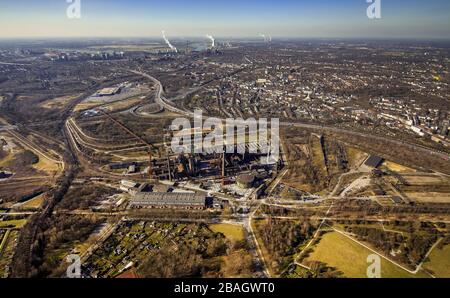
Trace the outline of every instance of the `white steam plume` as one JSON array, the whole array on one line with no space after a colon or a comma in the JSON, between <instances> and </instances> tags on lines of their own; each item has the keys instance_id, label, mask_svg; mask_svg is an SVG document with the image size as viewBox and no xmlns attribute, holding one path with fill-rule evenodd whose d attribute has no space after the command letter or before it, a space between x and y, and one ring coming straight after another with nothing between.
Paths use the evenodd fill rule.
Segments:
<instances>
[{"instance_id":1,"label":"white steam plume","mask_svg":"<svg viewBox=\"0 0 450 298\"><path fill-rule=\"evenodd\" d=\"M178 52L176 47L174 47L166 37L165 35L165 31L163 29L162 34L163 38L166 43L169 47L171 49L177 53Z\"/></svg>"},{"instance_id":2,"label":"white steam plume","mask_svg":"<svg viewBox=\"0 0 450 298\"><path fill-rule=\"evenodd\" d=\"M211 49L212 48L216 47L215 46L215 41L214 37L210 35L206 35L206 37L212 41Z\"/></svg>"},{"instance_id":3,"label":"white steam plume","mask_svg":"<svg viewBox=\"0 0 450 298\"><path fill-rule=\"evenodd\" d=\"M272 42L272 38L271 35L266 36L265 34L261 34L261 33L258 35L264 39L264 42L268 43Z\"/></svg>"},{"instance_id":4,"label":"white steam plume","mask_svg":"<svg viewBox=\"0 0 450 298\"><path fill-rule=\"evenodd\" d=\"M260 33L259 36L263 38L265 43L266 41L267 43L267 39L265 35Z\"/></svg>"}]
</instances>

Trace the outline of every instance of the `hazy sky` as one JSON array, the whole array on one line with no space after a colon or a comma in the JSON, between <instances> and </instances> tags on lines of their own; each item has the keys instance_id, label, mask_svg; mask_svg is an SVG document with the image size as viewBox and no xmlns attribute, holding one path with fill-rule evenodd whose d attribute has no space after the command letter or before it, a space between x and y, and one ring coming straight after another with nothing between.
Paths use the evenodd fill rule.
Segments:
<instances>
[{"instance_id":1,"label":"hazy sky","mask_svg":"<svg viewBox=\"0 0 450 298\"><path fill-rule=\"evenodd\" d=\"M343 37L390 38L450 38L450 0L382 0L382 20L371 20L367 18L366 11L368 5L365 0L230 0L223 1L212 0L81 0L81 19L69 19L66 14L66 10L69 5L66 0L0 0L0 38L21 37L148 37L159 36L164 29L168 37L183 36L203 36L207 34L218 36L251 37L262 33L278 37Z\"/></svg>"}]
</instances>

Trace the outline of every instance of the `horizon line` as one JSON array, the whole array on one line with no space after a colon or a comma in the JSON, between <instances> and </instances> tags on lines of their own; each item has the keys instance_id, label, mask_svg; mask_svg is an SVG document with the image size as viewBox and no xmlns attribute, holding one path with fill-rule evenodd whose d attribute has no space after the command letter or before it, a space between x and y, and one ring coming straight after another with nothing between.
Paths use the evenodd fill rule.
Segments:
<instances>
[{"instance_id":1,"label":"horizon line","mask_svg":"<svg viewBox=\"0 0 450 298\"><path fill-rule=\"evenodd\" d=\"M290 40L377 40L381 41L383 40L390 41L394 40L405 41L450 41L450 37L331 37L323 36L325 37L317 36L306 37L298 36L271 36L273 40L281 40L285 39ZM54 39L60 40L81 39L159 39L163 40L162 36L156 35L152 36L18 36L12 37L0 36L0 40L31 40ZM246 36L227 36L213 35L215 39L236 39L240 40L244 39L255 40L262 40L262 38L256 35ZM172 36L170 40L185 39L205 39L207 38L199 35L187 36L189 35Z\"/></svg>"}]
</instances>

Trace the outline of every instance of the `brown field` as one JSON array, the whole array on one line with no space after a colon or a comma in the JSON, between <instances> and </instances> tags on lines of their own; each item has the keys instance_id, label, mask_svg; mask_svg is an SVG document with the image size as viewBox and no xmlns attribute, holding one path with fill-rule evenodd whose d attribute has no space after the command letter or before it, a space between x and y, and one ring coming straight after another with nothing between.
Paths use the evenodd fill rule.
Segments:
<instances>
[{"instance_id":1,"label":"brown field","mask_svg":"<svg viewBox=\"0 0 450 298\"><path fill-rule=\"evenodd\" d=\"M38 163L31 165L28 170L35 170L42 171L52 176L56 174L61 168L60 164L48 159L44 156L36 149L31 147L23 142L19 139L14 139L14 141L18 146L20 143L20 147L12 151L4 158L0 160L0 167L14 167L15 158L18 154L23 152L26 149L32 151L39 159ZM20 169L19 172L25 171L26 173L27 169ZM28 175L31 173L27 173L27 177L31 177ZM33 140L37 143L39 140ZM19 175L24 173L18 173Z\"/></svg>"},{"instance_id":2,"label":"brown field","mask_svg":"<svg viewBox=\"0 0 450 298\"><path fill-rule=\"evenodd\" d=\"M15 153L13 153L9 152L7 156L1 159L0 160L0 167L7 167L12 160L14 159Z\"/></svg>"},{"instance_id":3,"label":"brown field","mask_svg":"<svg viewBox=\"0 0 450 298\"><path fill-rule=\"evenodd\" d=\"M312 160L314 165L321 171L322 177L325 177L327 174L327 167L325 163L325 158L322 146L319 139L314 137L313 139L312 137L312 146L313 158Z\"/></svg>"},{"instance_id":4,"label":"brown field","mask_svg":"<svg viewBox=\"0 0 450 298\"><path fill-rule=\"evenodd\" d=\"M3 205L7 207L15 202L24 196L29 195L41 190L47 186L49 186L51 182L48 178L35 178L37 179L30 178L30 180L8 180L11 182L4 182L0 183L0 198L3 198L5 202Z\"/></svg>"},{"instance_id":5,"label":"brown field","mask_svg":"<svg viewBox=\"0 0 450 298\"><path fill-rule=\"evenodd\" d=\"M407 192L406 195L411 199L417 202L422 203L450 203L450 193L429 192L425 192L421 193L417 192Z\"/></svg>"},{"instance_id":6,"label":"brown field","mask_svg":"<svg viewBox=\"0 0 450 298\"><path fill-rule=\"evenodd\" d=\"M121 101L118 101L111 104L106 107L110 112L114 111L119 110L130 108L134 106L140 102L142 100L139 98L133 98L125 100Z\"/></svg>"},{"instance_id":7,"label":"brown field","mask_svg":"<svg viewBox=\"0 0 450 298\"><path fill-rule=\"evenodd\" d=\"M307 158L309 158L311 154L310 152L310 148L305 144L296 144L295 146L305 154Z\"/></svg>"},{"instance_id":8,"label":"brown field","mask_svg":"<svg viewBox=\"0 0 450 298\"><path fill-rule=\"evenodd\" d=\"M221 233L228 239L232 241L239 241L244 240L244 231L243 227L238 225L224 224L213 224L208 227L213 231L216 232Z\"/></svg>"},{"instance_id":9,"label":"brown field","mask_svg":"<svg viewBox=\"0 0 450 298\"><path fill-rule=\"evenodd\" d=\"M100 103L92 102L84 102L79 104L74 108L75 113L76 112L84 110L87 110L95 107L101 105Z\"/></svg>"},{"instance_id":10,"label":"brown field","mask_svg":"<svg viewBox=\"0 0 450 298\"><path fill-rule=\"evenodd\" d=\"M40 107L47 109L57 109L61 108L69 102L77 97L79 95L66 95L68 96L64 96L48 100L45 101L40 104Z\"/></svg>"},{"instance_id":11,"label":"brown field","mask_svg":"<svg viewBox=\"0 0 450 298\"><path fill-rule=\"evenodd\" d=\"M381 165L384 166L393 172L406 173L412 173L416 172L416 170L399 164L390 161L386 161Z\"/></svg>"},{"instance_id":12,"label":"brown field","mask_svg":"<svg viewBox=\"0 0 450 298\"><path fill-rule=\"evenodd\" d=\"M347 154L347 156L349 163L350 168L354 169L358 168L367 156L367 154L360 150L352 147L348 147L346 148Z\"/></svg>"},{"instance_id":13,"label":"brown field","mask_svg":"<svg viewBox=\"0 0 450 298\"><path fill-rule=\"evenodd\" d=\"M31 208L32 209L36 209L40 207L44 201L46 197L46 194L44 193L42 194L29 200L22 205L21 208L27 209Z\"/></svg>"},{"instance_id":14,"label":"brown field","mask_svg":"<svg viewBox=\"0 0 450 298\"><path fill-rule=\"evenodd\" d=\"M52 161L48 159L41 155L39 155L39 162L33 166L34 169L45 172L50 175L52 176L54 175L61 169L59 164Z\"/></svg>"},{"instance_id":15,"label":"brown field","mask_svg":"<svg viewBox=\"0 0 450 298\"><path fill-rule=\"evenodd\" d=\"M111 154L115 157L120 159L118 160L127 159L133 159L145 160L147 161L149 157L148 152L149 151L138 150L137 151L123 152L115 154Z\"/></svg>"},{"instance_id":16,"label":"brown field","mask_svg":"<svg viewBox=\"0 0 450 298\"><path fill-rule=\"evenodd\" d=\"M445 183L449 183L450 182L443 179L443 178L439 176L423 175L419 175L409 176L403 176L403 178L411 185L420 185L418 186L425 185L429 185Z\"/></svg>"}]
</instances>

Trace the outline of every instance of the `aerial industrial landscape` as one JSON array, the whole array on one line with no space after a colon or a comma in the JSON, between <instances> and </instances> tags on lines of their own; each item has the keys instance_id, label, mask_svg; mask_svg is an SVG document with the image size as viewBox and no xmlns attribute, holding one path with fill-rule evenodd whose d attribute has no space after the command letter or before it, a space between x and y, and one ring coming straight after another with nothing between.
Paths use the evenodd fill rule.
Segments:
<instances>
[{"instance_id":1,"label":"aerial industrial landscape","mask_svg":"<svg viewBox=\"0 0 450 298\"><path fill-rule=\"evenodd\" d=\"M267 34L246 38L198 37L169 37L164 30L159 38L7 39L0 41L0 277L67 277L73 258L80 260L79 277L88 278L365 278L370 276L370 259L377 259L380 267L375 277L392 278L450 278L450 43L446 41L278 38ZM261 122L272 129L268 136L262 137ZM207 144L208 135L215 137L214 142ZM259 134L250 129L258 123ZM212 135L219 125L220 136ZM225 130L232 133L231 138L222 134ZM204 121L197 121L199 111Z\"/></svg>"}]
</instances>

